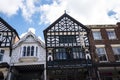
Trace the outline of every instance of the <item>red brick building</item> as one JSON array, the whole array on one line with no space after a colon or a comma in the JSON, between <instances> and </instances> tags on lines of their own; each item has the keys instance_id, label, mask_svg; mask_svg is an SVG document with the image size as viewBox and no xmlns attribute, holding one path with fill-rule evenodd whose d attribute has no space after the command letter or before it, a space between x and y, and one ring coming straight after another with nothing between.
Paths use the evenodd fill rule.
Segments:
<instances>
[{"instance_id":1,"label":"red brick building","mask_svg":"<svg viewBox=\"0 0 120 80\"><path fill-rule=\"evenodd\" d=\"M120 78L120 23L115 24L117 25L87 25L91 30L90 34L89 35L90 43L90 47L93 63L96 68L97 78L98 76L100 80L119 80Z\"/></svg>"}]
</instances>

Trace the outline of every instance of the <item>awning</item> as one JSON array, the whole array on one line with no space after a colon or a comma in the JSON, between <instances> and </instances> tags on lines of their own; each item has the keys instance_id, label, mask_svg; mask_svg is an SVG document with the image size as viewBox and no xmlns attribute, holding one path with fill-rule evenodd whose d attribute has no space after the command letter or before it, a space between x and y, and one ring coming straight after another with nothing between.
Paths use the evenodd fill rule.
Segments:
<instances>
[{"instance_id":1,"label":"awning","mask_svg":"<svg viewBox=\"0 0 120 80\"><path fill-rule=\"evenodd\" d=\"M38 65L24 65L16 66L12 66L12 68L14 68L19 71L22 72L29 72L34 71L32 72L37 71L45 70L44 69L44 64L40 64Z\"/></svg>"},{"instance_id":2,"label":"awning","mask_svg":"<svg viewBox=\"0 0 120 80\"><path fill-rule=\"evenodd\" d=\"M7 62L4 62L0 63L0 68L4 68L5 67L9 68L9 64Z\"/></svg>"}]
</instances>

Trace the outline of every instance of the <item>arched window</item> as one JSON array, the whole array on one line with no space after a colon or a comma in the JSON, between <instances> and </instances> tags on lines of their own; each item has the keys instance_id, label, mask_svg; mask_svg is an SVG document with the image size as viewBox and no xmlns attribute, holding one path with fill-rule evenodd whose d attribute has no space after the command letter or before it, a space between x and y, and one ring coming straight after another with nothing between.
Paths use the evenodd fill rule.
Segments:
<instances>
[{"instance_id":1,"label":"arched window","mask_svg":"<svg viewBox=\"0 0 120 80\"><path fill-rule=\"evenodd\" d=\"M34 56L34 46L32 46L31 49L31 56Z\"/></svg>"},{"instance_id":2,"label":"arched window","mask_svg":"<svg viewBox=\"0 0 120 80\"><path fill-rule=\"evenodd\" d=\"M27 56L30 56L30 46L28 46L27 49Z\"/></svg>"},{"instance_id":3,"label":"arched window","mask_svg":"<svg viewBox=\"0 0 120 80\"><path fill-rule=\"evenodd\" d=\"M24 46L23 49L23 56L26 56L26 46Z\"/></svg>"}]
</instances>

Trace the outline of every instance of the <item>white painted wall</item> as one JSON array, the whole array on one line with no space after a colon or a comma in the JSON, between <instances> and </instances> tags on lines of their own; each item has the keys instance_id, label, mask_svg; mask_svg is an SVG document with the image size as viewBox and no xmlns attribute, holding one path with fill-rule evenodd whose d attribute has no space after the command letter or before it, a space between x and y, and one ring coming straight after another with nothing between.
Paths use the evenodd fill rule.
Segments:
<instances>
[{"instance_id":1,"label":"white painted wall","mask_svg":"<svg viewBox=\"0 0 120 80\"><path fill-rule=\"evenodd\" d=\"M9 65L10 59L10 55L9 57L10 51L10 49L8 48L0 48L1 51L1 49L5 51L3 56L3 60L1 62L0 60L0 64L2 62L7 62Z\"/></svg>"},{"instance_id":2,"label":"white painted wall","mask_svg":"<svg viewBox=\"0 0 120 80\"><path fill-rule=\"evenodd\" d=\"M41 46L41 43L37 41L32 37L29 38L28 36L27 39L26 39L20 43L14 48L13 48L11 60L11 63L15 65L24 65L37 64L45 64L46 62L46 57L45 48ZM37 56L38 60L34 62L20 62L20 60L19 59L25 56L22 56L22 52L20 51L22 51L22 47L25 46L32 46L30 45L35 46L39 47L38 48L38 52ZM28 55L28 57L29 57L29 56Z\"/></svg>"}]
</instances>

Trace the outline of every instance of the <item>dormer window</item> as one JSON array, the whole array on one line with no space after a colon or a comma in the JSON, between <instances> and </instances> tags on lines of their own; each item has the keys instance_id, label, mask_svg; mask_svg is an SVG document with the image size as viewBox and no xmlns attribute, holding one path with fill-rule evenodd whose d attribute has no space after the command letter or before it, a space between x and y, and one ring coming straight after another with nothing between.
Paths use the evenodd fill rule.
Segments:
<instances>
[{"instance_id":1,"label":"dormer window","mask_svg":"<svg viewBox=\"0 0 120 80\"><path fill-rule=\"evenodd\" d=\"M25 46L23 47L22 56L37 56L37 52L38 52L38 47L36 47L36 49L35 48L34 46ZM35 50L37 50L35 51Z\"/></svg>"}]
</instances>

